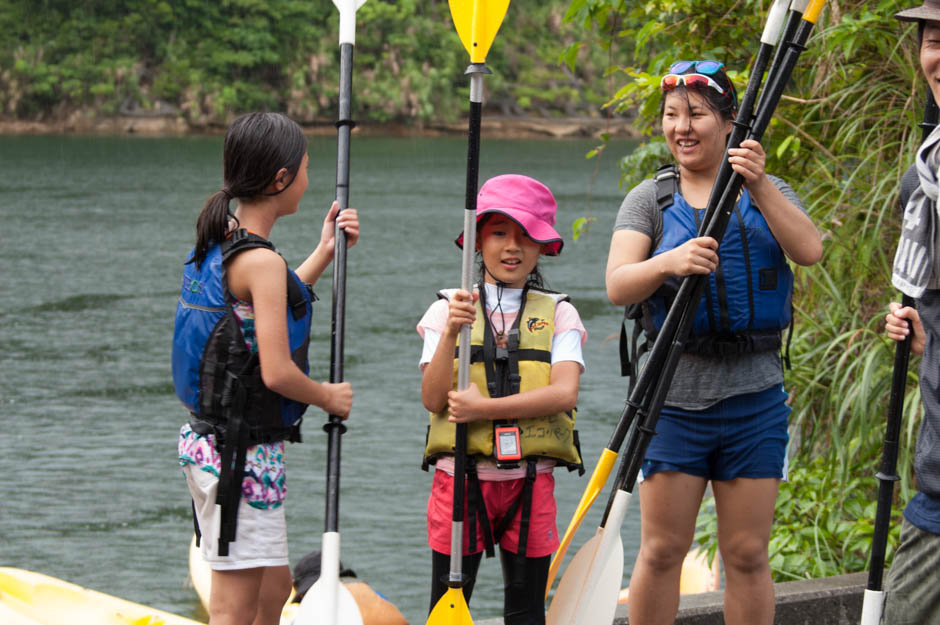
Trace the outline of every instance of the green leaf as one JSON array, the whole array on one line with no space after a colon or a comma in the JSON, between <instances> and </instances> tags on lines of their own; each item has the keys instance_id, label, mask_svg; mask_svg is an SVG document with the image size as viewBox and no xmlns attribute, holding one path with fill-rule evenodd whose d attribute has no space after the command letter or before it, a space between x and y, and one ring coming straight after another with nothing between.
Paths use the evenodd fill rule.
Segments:
<instances>
[{"instance_id":1,"label":"green leaf","mask_svg":"<svg viewBox=\"0 0 940 625\"><path fill-rule=\"evenodd\" d=\"M589 216L585 217L576 218L572 224L572 232L573 240L576 241L584 234L588 232L590 228L590 224L597 221L595 217Z\"/></svg>"}]
</instances>

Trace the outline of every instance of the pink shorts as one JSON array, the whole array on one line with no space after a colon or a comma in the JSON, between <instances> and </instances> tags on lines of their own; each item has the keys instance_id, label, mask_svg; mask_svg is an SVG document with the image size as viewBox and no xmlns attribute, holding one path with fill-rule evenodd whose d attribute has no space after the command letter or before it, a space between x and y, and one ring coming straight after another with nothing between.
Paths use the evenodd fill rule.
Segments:
<instances>
[{"instance_id":1,"label":"pink shorts","mask_svg":"<svg viewBox=\"0 0 940 625\"><path fill-rule=\"evenodd\" d=\"M531 515L526 552L527 557L541 557L553 554L559 546L556 523L556 503L553 495L554 479L552 473L538 473L534 484ZM449 556L453 513L452 503L453 478L444 471L436 470L428 503L427 522L429 546L435 551ZM491 529L495 528L501 521L506 512L521 495L525 479L504 481L479 481ZM519 534L521 517L521 504L499 543L502 548L513 553L518 553ZM478 523L476 544L471 548L469 544L469 524L467 520L467 509L465 503L463 550L465 555L478 553L484 550L483 536Z\"/></svg>"}]
</instances>

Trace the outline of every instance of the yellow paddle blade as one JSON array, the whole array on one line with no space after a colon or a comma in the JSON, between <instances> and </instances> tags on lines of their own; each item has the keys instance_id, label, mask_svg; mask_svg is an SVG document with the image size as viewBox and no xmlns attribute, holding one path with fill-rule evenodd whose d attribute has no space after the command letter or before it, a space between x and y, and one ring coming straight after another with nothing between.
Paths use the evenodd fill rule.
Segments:
<instances>
[{"instance_id":1,"label":"yellow paddle blade","mask_svg":"<svg viewBox=\"0 0 940 625\"><path fill-rule=\"evenodd\" d=\"M802 19L814 24L816 23L823 7L825 3L825 0L811 0L804 14Z\"/></svg>"},{"instance_id":2,"label":"yellow paddle blade","mask_svg":"<svg viewBox=\"0 0 940 625\"><path fill-rule=\"evenodd\" d=\"M450 10L459 38L470 55L471 63L483 63L508 9L509 0L449 0Z\"/></svg>"},{"instance_id":3,"label":"yellow paddle blade","mask_svg":"<svg viewBox=\"0 0 940 625\"><path fill-rule=\"evenodd\" d=\"M430 613L427 621L427 625L474 625L461 588L449 588L441 598Z\"/></svg>"},{"instance_id":4,"label":"yellow paddle blade","mask_svg":"<svg viewBox=\"0 0 940 625\"><path fill-rule=\"evenodd\" d=\"M587 512L604 486L618 457L618 453L605 448L597 464L569 525L552 560L549 571L545 594L547 598L566 552L571 542Z\"/></svg>"}]
</instances>

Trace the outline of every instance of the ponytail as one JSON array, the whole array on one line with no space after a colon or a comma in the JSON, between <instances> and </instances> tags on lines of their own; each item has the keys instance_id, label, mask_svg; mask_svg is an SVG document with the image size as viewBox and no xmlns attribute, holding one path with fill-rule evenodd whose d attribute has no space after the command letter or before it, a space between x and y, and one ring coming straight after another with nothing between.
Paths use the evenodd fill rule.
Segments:
<instances>
[{"instance_id":1,"label":"ponytail","mask_svg":"<svg viewBox=\"0 0 940 625\"><path fill-rule=\"evenodd\" d=\"M221 190L211 196L202 210L197 220L196 229L196 242L192 260L199 269L210 248L214 245L223 241L230 230L230 221L234 220L237 226L237 219L234 214L229 212L229 204L232 198L229 190Z\"/></svg>"},{"instance_id":2,"label":"ponytail","mask_svg":"<svg viewBox=\"0 0 940 625\"><path fill-rule=\"evenodd\" d=\"M266 192L280 170L285 168L291 176L296 176L307 150L307 141L300 126L282 114L256 112L241 116L232 123L226 133L223 146L223 189L210 197L198 218L196 228L196 241L193 260L200 267L212 246L221 243L232 228L238 226L238 220L228 209L232 199L251 199L270 194Z\"/></svg>"}]
</instances>

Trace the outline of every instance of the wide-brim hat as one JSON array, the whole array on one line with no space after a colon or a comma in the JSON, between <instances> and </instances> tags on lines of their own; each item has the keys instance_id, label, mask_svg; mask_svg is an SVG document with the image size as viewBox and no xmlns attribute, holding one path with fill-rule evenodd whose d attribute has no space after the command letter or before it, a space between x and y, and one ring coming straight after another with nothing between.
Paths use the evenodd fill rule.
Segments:
<instances>
[{"instance_id":1,"label":"wide-brim hat","mask_svg":"<svg viewBox=\"0 0 940 625\"><path fill-rule=\"evenodd\" d=\"M923 5L896 13L894 17L901 21L906 21L910 22L923 20L928 21L940 21L940 0L925 0Z\"/></svg>"},{"instance_id":2,"label":"wide-brim hat","mask_svg":"<svg viewBox=\"0 0 940 625\"><path fill-rule=\"evenodd\" d=\"M553 256L560 254L564 241L555 228L557 205L551 192L544 184L527 176L515 174L508 174L492 178L485 183L478 193L476 211L477 223L485 214L496 213L504 215L518 224L530 239L543 245L543 253ZM455 242L462 249L464 233L462 231Z\"/></svg>"}]
</instances>

